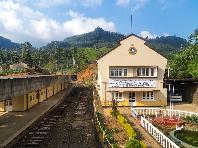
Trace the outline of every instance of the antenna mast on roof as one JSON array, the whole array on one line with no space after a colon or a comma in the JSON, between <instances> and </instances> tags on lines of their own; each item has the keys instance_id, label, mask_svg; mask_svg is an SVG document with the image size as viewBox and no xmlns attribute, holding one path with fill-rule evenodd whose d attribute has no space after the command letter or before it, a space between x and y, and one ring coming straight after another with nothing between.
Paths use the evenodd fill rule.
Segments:
<instances>
[{"instance_id":1,"label":"antenna mast on roof","mask_svg":"<svg viewBox=\"0 0 198 148\"><path fill-rule=\"evenodd\" d=\"M133 16L131 12L131 33L133 33L132 29L133 25L132 27L133 20Z\"/></svg>"},{"instance_id":2,"label":"antenna mast on roof","mask_svg":"<svg viewBox=\"0 0 198 148\"><path fill-rule=\"evenodd\" d=\"M133 33L133 18L134 16L133 15L134 11L131 7L130 20L131 33Z\"/></svg>"}]
</instances>

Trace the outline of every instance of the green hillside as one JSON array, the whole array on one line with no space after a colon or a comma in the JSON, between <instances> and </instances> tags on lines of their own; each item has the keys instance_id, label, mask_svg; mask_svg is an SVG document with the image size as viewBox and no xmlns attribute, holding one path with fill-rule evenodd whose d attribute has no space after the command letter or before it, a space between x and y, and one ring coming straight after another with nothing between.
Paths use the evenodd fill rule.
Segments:
<instances>
[{"instance_id":1,"label":"green hillside","mask_svg":"<svg viewBox=\"0 0 198 148\"><path fill-rule=\"evenodd\" d=\"M19 48L19 44L17 43L15 43L8 39L1 36L0 37L0 50L1 48L8 49L14 49Z\"/></svg>"},{"instance_id":2,"label":"green hillside","mask_svg":"<svg viewBox=\"0 0 198 148\"><path fill-rule=\"evenodd\" d=\"M61 41L53 41L42 47L38 48L34 48L31 44L27 42L17 47L17 50L10 44L9 48L5 49L1 48L0 51L0 65L7 65L21 61L26 63L32 66L39 66L52 72L61 71L79 71L88 64L94 62L99 57L103 55L113 49L118 43L118 41L125 37L123 34L113 32L105 31L101 28L97 27L94 31L80 35L69 37ZM159 37L155 39L145 39L147 45L155 50L161 54L167 56L173 53L180 51L182 46L187 46L187 41L179 37L173 36L168 36L166 37ZM0 46L2 42L0 39Z\"/></svg>"}]
</instances>

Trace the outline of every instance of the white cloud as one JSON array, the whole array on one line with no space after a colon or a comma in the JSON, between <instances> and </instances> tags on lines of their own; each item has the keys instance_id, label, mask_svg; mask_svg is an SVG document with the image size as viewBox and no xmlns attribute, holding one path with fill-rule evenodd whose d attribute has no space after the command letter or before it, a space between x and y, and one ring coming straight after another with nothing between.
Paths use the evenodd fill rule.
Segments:
<instances>
[{"instance_id":1,"label":"white cloud","mask_svg":"<svg viewBox=\"0 0 198 148\"><path fill-rule=\"evenodd\" d=\"M147 37L150 39L153 39L157 37L158 35L150 33L149 31L141 31L140 36L144 38L148 38Z\"/></svg>"},{"instance_id":2,"label":"white cloud","mask_svg":"<svg viewBox=\"0 0 198 148\"><path fill-rule=\"evenodd\" d=\"M62 40L66 37L83 33L91 31L98 26L102 27L103 29L111 31L115 31L115 23L107 21L103 18L90 18L78 13L71 10L68 13L72 19L66 20L63 22L59 22L53 19L49 18L42 13L34 10L28 7L23 4L15 2L12 0L4 0L0 2L0 35L11 39L16 42L23 42L27 41L31 42L35 46L41 46L53 40Z\"/></svg>"},{"instance_id":3,"label":"white cloud","mask_svg":"<svg viewBox=\"0 0 198 148\"><path fill-rule=\"evenodd\" d=\"M108 22L103 18L90 18L86 17L81 14L75 12L71 10L67 13L73 18L71 20L64 22L64 29L69 31L69 34L73 34L72 35L85 33L93 30L97 27L99 26L105 30L111 31L115 31L115 24L112 22Z\"/></svg>"},{"instance_id":4,"label":"white cloud","mask_svg":"<svg viewBox=\"0 0 198 148\"><path fill-rule=\"evenodd\" d=\"M162 33L164 34L162 36L166 37L167 36L171 36L167 33Z\"/></svg>"},{"instance_id":5,"label":"white cloud","mask_svg":"<svg viewBox=\"0 0 198 148\"><path fill-rule=\"evenodd\" d=\"M93 7L101 5L103 0L36 0L36 2L34 2L34 5L42 8L45 8L57 6L68 4L80 4L84 6L91 7Z\"/></svg>"},{"instance_id":6,"label":"white cloud","mask_svg":"<svg viewBox=\"0 0 198 148\"><path fill-rule=\"evenodd\" d=\"M64 4L67 4L71 2L71 0L37 0L35 4L33 5L44 8L55 6L56 6Z\"/></svg>"},{"instance_id":7,"label":"white cloud","mask_svg":"<svg viewBox=\"0 0 198 148\"><path fill-rule=\"evenodd\" d=\"M129 5L132 9L133 13L134 12L143 7L144 7L145 4L151 0L117 0L116 3L116 5Z\"/></svg>"},{"instance_id":8,"label":"white cloud","mask_svg":"<svg viewBox=\"0 0 198 148\"><path fill-rule=\"evenodd\" d=\"M154 34L148 31L141 31L140 34L141 37L146 38L148 37L149 39L153 39L157 37L164 36L164 37L169 36L171 36L167 33L164 33L161 35Z\"/></svg>"},{"instance_id":9,"label":"white cloud","mask_svg":"<svg viewBox=\"0 0 198 148\"><path fill-rule=\"evenodd\" d=\"M116 5L125 5L129 4L130 0L117 0Z\"/></svg>"},{"instance_id":10,"label":"white cloud","mask_svg":"<svg viewBox=\"0 0 198 148\"><path fill-rule=\"evenodd\" d=\"M133 12L136 11L141 8L145 6L144 5L148 2L150 1L148 0L132 0L132 6L133 6L132 10Z\"/></svg>"},{"instance_id":11,"label":"white cloud","mask_svg":"<svg viewBox=\"0 0 198 148\"><path fill-rule=\"evenodd\" d=\"M88 6L94 7L92 6L97 6L101 5L103 0L81 0L83 5Z\"/></svg>"}]
</instances>

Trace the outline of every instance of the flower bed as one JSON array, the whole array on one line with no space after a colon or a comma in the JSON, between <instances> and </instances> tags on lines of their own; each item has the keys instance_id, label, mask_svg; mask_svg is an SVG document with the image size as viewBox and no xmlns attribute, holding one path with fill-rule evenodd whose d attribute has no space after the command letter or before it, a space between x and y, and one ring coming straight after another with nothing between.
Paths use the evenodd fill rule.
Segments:
<instances>
[{"instance_id":1,"label":"flower bed","mask_svg":"<svg viewBox=\"0 0 198 148\"><path fill-rule=\"evenodd\" d=\"M126 132L127 132L129 140L125 143L125 148L145 148L146 146L140 141L136 139L137 137L137 135L130 124L128 123L127 119L116 110L117 111L111 111L112 116L116 117Z\"/></svg>"}]
</instances>

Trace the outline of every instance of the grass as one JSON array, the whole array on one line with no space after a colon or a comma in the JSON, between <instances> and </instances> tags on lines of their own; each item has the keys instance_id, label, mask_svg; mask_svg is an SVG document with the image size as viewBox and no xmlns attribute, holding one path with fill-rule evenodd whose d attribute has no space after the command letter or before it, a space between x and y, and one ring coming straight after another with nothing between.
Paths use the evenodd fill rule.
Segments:
<instances>
[{"instance_id":1,"label":"grass","mask_svg":"<svg viewBox=\"0 0 198 148\"><path fill-rule=\"evenodd\" d=\"M197 134L198 136L198 131L191 131L185 130L181 130L179 131L175 131L175 133L174 133L177 138L184 142L193 146L198 147L198 138Z\"/></svg>"}]
</instances>

